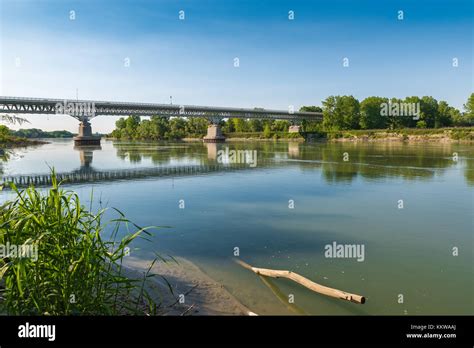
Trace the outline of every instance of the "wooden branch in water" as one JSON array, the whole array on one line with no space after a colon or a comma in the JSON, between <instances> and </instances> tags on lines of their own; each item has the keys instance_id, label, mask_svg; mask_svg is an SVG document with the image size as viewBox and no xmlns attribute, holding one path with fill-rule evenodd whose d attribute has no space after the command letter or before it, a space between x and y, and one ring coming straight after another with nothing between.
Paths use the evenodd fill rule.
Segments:
<instances>
[{"instance_id":1,"label":"wooden branch in water","mask_svg":"<svg viewBox=\"0 0 474 348\"><path fill-rule=\"evenodd\" d=\"M259 275L264 276L275 278L286 278L292 280L297 283L315 292L323 294L328 296L345 300L361 304L365 304L365 297L363 296L345 292L340 290L324 286L316 283L296 273L290 271L284 270L276 270L252 267L252 266L240 260L236 259L235 261L239 264L245 268L250 270Z\"/></svg>"}]
</instances>

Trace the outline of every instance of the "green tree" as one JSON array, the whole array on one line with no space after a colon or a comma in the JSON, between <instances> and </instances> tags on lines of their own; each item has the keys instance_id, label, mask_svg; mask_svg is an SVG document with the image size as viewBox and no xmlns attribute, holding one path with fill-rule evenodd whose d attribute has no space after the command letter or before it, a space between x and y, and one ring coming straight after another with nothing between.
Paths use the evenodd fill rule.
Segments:
<instances>
[{"instance_id":1,"label":"green tree","mask_svg":"<svg viewBox=\"0 0 474 348\"><path fill-rule=\"evenodd\" d=\"M6 126L4 125L0 125L0 137L3 138L10 135L10 129Z\"/></svg>"},{"instance_id":2,"label":"green tree","mask_svg":"<svg viewBox=\"0 0 474 348\"><path fill-rule=\"evenodd\" d=\"M392 129L396 129L404 127L404 124L408 121L405 119L409 117L401 117L395 113L390 111L387 115L382 117L386 117L386 121L385 121L387 128ZM389 111L393 109L393 105L401 105L403 102L403 100L396 98L391 98L387 107Z\"/></svg>"},{"instance_id":3,"label":"green tree","mask_svg":"<svg viewBox=\"0 0 474 348\"><path fill-rule=\"evenodd\" d=\"M264 127L264 134L263 134L265 138L271 138L272 134L271 130L270 125L269 123L266 123Z\"/></svg>"},{"instance_id":4,"label":"green tree","mask_svg":"<svg viewBox=\"0 0 474 348\"><path fill-rule=\"evenodd\" d=\"M450 117L452 120L454 126L464 126L468 125L466 118L464 118L462 113L457 109L453 107L450 111Z\"/></svg>"},{"instance_id":5,"label":"green tree","mask_svg":"<svg viewBox=\"0 0 474 348\"><path fill-rule=\"evenodd\" d=\"M136 129L136 133L134 134L134 138L139 139L153 139L153 136L151 124L152 122L149 120L142 120Z\"/></svg>"},{"instance_id":6,"label":"green tree","mask_svg":"<svg viewBox=\"0 0 474 348\"><path fill-rule=\"evenodd\" d=\"M465 112L464 117L465 119L468 124L473 124L474 122L474 93L471 93L466 103L466 104L463 105Z\"/></svg>"},{"instance_id":7,"label":"green tree","mask_svg":"<svg viewBox=\"0 0 474 348\"><path fill-rule=\"evenodd\" d=\"M132 116L134 115L130 116L126 119L126 128L129 130L135 130L138 126L140 123L140 116Z\"/></svg>"},{"instance_id":8,"label":"green tree","mask_svg":"<svg viewBox=\"0 0 474 348\"><path fill-rule=\"evenodd\" d=\"M413 127L417 127L417 123L422 117L421 111L422 111L421 106L423 102L419 97L415 96L408 96L404 100L400 100L400 109L406 109L403 111L410 111L410 115L404 115L399 117L397 122L400 127L406 127L410 128Z\"/></svg>"},{"instance_id":9,"label":"green tree","mask_svg":"<svg viewBox=\"0 0 474 348\"><path fill-rule=\"evenodd\" d=\"M234 123L233 124L232 119L227 119L227 121L223 121L223 127L222 129L224 133L230 133L235 132Z\"/></svg>"},{"instance_id":10,"label":"green tree","mask_svg":"<svg viewBox=\"0 0 474 348\"><path fill-rule=\"evenodd\" d=\"M186 120L185 126L186 134L192 136L201 136L206 134L207 133L208 121L204 118L190 118Z\"/></svg>"},{"instance_id":11,"label":"green tree","mask_svg":"<svg viewBox=\"0 0 474 348\"><path fill-rule=\"evenodd\" d=\"M152 133L155 139L164 139L165 135L169 132L170 127L169 123L169 119L167 117L159 116L152 116L151 119Z\"/></svg>"},{"instance_id":12,"label":"green tree","mask_svg":"<svg viewBox=\"0 0 474 348\"><path fill-rule=\"evenodd\" d=\"M352 96L330 96L323 101L323 125L326 130L334 130L359 129L360 109L359 101Z\"/></svg>"},{"instance_id":13,"label":"green tree","mask_svg":"<svg viewBox=\"0 0 474 348\"><path fill-rule=\"evenodd\" d=\"M420 120L416 123L416 127L419 128L427 128L427 124L426 121L422 120Z\"/></svg>"},{"instance_id":14,"label":"green tree","mask_svg":"<svg viewBox=\"0 0 474 348\"><path fill-rule=\"evenodd\" d=\"M235 131L236 132L246 132L248 128L247 127L246 120L239 118L233 118L230 120L232 120Z\"/></svg>"},{"instance_id":15,"label":"green tree","mask_svg":"<svg viewBox=\"0 0 474 348\"><path fill-rule=\"evenodd\" d=\"M299 111L304 112L323 112L323 109L321 107L317 106L302 106Z\"/></svg>"},{"instance_id":16,"label":"green tree","mask_svg":"<svg viewBox=\"0 0 474 348\"><path fill-rule=\"evenodd\" d=\"M438 106L437 118L435 121L435 125L437 128L442 127L451 126L453 123L452 117L453 113L452 111L452 107L448 105L448 103L444 101L439 101Z\"/></svg>"},{"instance_id":17,"label":"green tree","mask_svg":"<svg viewBox=\"0 0 474 348\"><path fill-rule=\"evenodd\" d=\"M115 123L117 129L124 129L126 126L126 122L124 118L119 118L121 119L118 119Z\"/></svg>"},{"instance_id":18,"label":"green tree","mask_svg":"<svg viewBox=\"0 0 474 348\"><path fill-rule=\"evenodd\" d=\"M259 132L263 130L263 126L261 120L257 119L250 119L248 123L249 128L251 132Z\"/></svg>"},{"instance_id":19,"label":"green tree","mask_svg":"<svg viewBox=\"0 0 474 348\"><path fill-rule=\"evenodd\" d=\"M302 127L302 131L307 132L316 132L321 130L321 122L319 121L313 121L304 119L301 124ZM302 106L299 111L304 112L323 112L322 108L318 106Z\"/></svg>"},{"instance_id":20,"label":"green tree","mask_svg":"<svg viewBox=\"0 0 474 348\"><path fill-rule=\"evenodd\" d=\"M272 130L276 132L288 132L289 126L290 126L290 122L287 120L275 120L273 123Z\"/></svg>"},{"instance_id":21,"label":"green tree","mask_svg":"<svg viewBox=\"0 0 474 348\"><path fill-rule=\"evenodd\" d=\"M173 118L169 121L169 125L170 127L168 133L164 136L168 139L181 139L185 137L186 135L185 126L186 128L186 122L184 119L177 117L178 118Z\"/></svg>"},{"instance_id":22,"label":"green tree","mask_svg":"<svg viewBox=\"0 0 474 348\"><path fill-rule=\"evenodd\" d=\"M437 100L430 96L423 96L421 99L420 112L421 110L420 120L425 121L427 129L428 128L434 128L436 124L436 119L438 119L438 104Z\"/></svg>"},{"instance_id":23,"label":"green tree","mask_svg":"<svg viewBox=\"0 0 474 348\"><path fill-rule=\"evenodd\" d=\"M359 124L361 129L382 129L387 127L387 116L382 116L381 111L382 106L384 103L388 103L388 99L380 97L373 96L365 99L360 103L360 119Z\"/></svg>"}]
</instances>

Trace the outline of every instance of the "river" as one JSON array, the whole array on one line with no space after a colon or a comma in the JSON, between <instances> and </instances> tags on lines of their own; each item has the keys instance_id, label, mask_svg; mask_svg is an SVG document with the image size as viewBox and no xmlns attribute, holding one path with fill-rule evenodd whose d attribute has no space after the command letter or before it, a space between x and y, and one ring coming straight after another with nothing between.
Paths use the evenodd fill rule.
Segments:
<instances>
[{"instance_id":1,"label":"river","mask_svg":"<svg viewBox=\"0 0 474 348\"><path fill-rule=\"evenodd\" d=\"M392 315L473 314L473 256L474 146L466 144L403 143L327 143L233 142L222 144L124 142L104 140L100 149L74 149L72 139L49 139L49 144L14 151L2 164L3 175L35 174L48 173L50 166L61 172L117 171L138 168L202 166L216 165L224 157L223 168L230 165L228 156L232 150L251 150L255 161L241 164L239 170L203 172L194 174L162 176L64 185L78 192L86 204L94 193L94 204L118 208L139 225L170 226L154 231L152 242L139 241L132 254L137 257L149 257L151 252L186 258L223 285L248 308L259 314L290 314L299 313L327 315L363 314ZM238 253L240 259L256 267L291 270L321 284L365 296L368 302L360 305L322 296L286 280L278 279L265 283L257 276L233 262L234 253ZM357 246L364 254L341 257L328 257L327 251L333 244ZM1 200L9 199L11 192L3 191Z\"/></svg>"}]
</instances>

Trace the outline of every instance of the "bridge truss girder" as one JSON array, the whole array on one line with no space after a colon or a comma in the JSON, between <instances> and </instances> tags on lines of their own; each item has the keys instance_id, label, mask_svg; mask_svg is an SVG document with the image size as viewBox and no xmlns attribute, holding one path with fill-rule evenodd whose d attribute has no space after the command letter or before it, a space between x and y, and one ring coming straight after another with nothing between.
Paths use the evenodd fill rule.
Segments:
<instances>
[{"instance_id":1,"label":"bridge truss girder","mask_svg":"<svg viewBox=\"0 0 474 348\"><path fill-rule=\"evenodd\" d=\"M73 101L54 99L17 98L13 97L0 97L0 113L23 114L51 114L68 115L81 121L88 120L94 117L101 116L151 116L174 117L200 117L209 119L212 122L217 119L229 118L262 119L275 119L299 121L305 120L322 120L322 114L310 112L288 112L280 110L253 109L178 105L137 103L107 102L100 101L80 100ZM85 104L93 107L93 114L85 115L69 112L61 107L67 103L74 104Z\"/></svg>"}]
</instances>

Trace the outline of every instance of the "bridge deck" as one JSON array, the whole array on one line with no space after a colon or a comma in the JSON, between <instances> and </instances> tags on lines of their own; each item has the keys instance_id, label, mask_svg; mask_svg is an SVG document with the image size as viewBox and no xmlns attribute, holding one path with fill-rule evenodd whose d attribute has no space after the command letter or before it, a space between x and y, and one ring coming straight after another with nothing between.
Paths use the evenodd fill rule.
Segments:
<instances>
[{"instance_id":1,"label":"bridge deck","mask_svg":"<svg viewBox=\"0 0 474 348\"><path fill-rule=\"evenodd\" d=\"M73 117L82 116L76 114L80 108L93 108L93 114L90 118L97 116L127 116L131 115L142 116L189 117L254 118L264 119L313 120L318 120L322 119L322 113L316 112L299 112L290 110L274 110L258 108L251 109L247 108L221 107L186 105L158 104L148 103L121 102L105 101L83 100L72 100L41 98L30 98L10 97L0 96L0 113L21 114L60 114L69 115Z\"/></svg>"}]
</instances>

